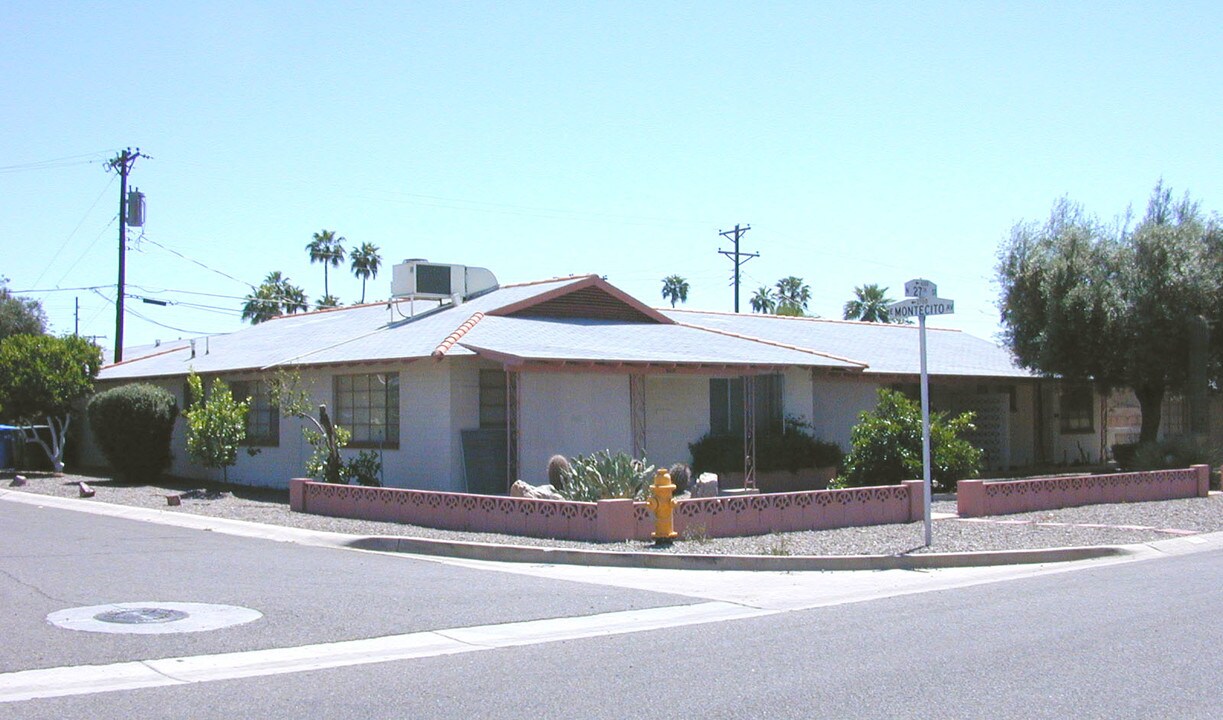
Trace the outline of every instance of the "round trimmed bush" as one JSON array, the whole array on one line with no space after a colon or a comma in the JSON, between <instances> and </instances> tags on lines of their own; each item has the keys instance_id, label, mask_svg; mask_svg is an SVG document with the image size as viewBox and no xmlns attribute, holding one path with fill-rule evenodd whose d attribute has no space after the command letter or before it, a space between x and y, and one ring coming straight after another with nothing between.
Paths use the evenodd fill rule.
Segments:
<instances>
[{"instance_id":1,"label":"round trimmed bush","mask_svg":"<svg viewBox=\"0 0 1223 720\"><path fill-rule=\"evenodd\" d=\"M174 396L166 390L150 384L129 384L100 393L92 398L87 408L91 430L96 441L119 480L130 482L146 482L154 480L171 464L171 439L178 410Z\"/></svg>"}]
</instances>

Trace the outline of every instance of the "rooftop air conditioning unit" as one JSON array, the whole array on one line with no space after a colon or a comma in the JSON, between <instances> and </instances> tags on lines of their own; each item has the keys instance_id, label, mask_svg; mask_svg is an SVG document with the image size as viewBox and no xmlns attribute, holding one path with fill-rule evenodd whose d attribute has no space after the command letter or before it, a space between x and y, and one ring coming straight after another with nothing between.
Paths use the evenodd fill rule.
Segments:
<instances>
[{"instance_id":1,"label":"rooftop air conditioning unit","mask_svg":"<svg viewBox=\"0 0 1223 720\"><path fill-rule=\"evenodd\" d=\"M455 298L462 300L499 288L498 282L492 272L484 268L450 264L431 263L422 259L409 259L392 267L392 296L397 298L428 299L441 300Z\"/></svg>"}]
</instances>

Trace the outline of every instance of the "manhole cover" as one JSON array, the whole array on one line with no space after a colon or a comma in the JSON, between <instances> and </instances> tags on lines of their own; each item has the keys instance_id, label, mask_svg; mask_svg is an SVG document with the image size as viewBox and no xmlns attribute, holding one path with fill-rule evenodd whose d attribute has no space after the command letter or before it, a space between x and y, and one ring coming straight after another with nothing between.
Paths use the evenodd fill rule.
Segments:
<instances>
[{"instance_id":1,"label":"manhole cover","mask_svg":"<svg viewBox=\"0 0 1223 720\"><path fill-rule=\"evenodd\" d=\"M155 634L197 632L220 629L253 621L263 616L259 611L243 607L203 603L157 602L119 603L67 609L48 614L47 621L63 629L108 633Z\"/></svg>"},{"instance_id":2,"label":"manhole cover","mask_svg":"<svg viewBox=\"0 0 1223 720\"><path fill-rule=\"evenodd\" d=\"M188 613L182 611L165 608L149 607L114 610L97 614L93 618L103 622L125 624L138 624L174 622L189 617Z\"/></svg>"}]
</instances>

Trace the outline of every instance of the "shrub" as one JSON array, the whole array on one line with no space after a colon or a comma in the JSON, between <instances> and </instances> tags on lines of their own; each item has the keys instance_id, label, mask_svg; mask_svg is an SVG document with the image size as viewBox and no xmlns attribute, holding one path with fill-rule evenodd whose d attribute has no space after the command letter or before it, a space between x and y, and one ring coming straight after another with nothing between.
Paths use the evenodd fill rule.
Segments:
<instances>
[{"instance_id":1,"label":"shrub","mask_svg":"<svg viewBox=\"0 0 1223 720\"><path fill-rule=\"evenodd\" d=\"M1154 442L1137 444L1134 449L1131 463L1122 466L1131 470L1151 470L1183 468L1196 464L1216 464L1218 454L1189 437L1177 437Z\"/></svg>"},{"instance_id":2,"label":"shrub","mask_svg":"<svg viewBox=\"0 0 1223 720\"><path fill-rule=\"evenodd\" d=\"M570 470L565 476L562 489L557 490L569 500L593 502L601 499L622 498L642 499L646 496L655 468L643 459L636 459L623 452L613 453L609 450L602 450L587 456L580 455L572 459Z\"/></svg>"},{"instance_id":3,"label":"shrub","mask_svg":"<svg viewBox=\"0 0 1223 720\"><path fill-rule=\"evenodd\" d=\"M188 375L188 387L193 401L184 413L187 420L187 451L192 460L205 467L222 469L224 482L228 482L228 468L236 463L238 449L246 436L246 419L249 409L249 400L239 401L234 399L228 386L219 378L215 378L205 398L202 379L193 371Z\"/></svg>"},{"instance_id":4,"label":"shrub","mask_svg":"<svg viewBox=\"0 0 1223 720\"><path fill-rule=\"evenodd\" d=\"M128 384L100 393L91 399L87 408L92 433L102 452L120 480L131 482L148 482L154 480L169 467L172 458L171 439L178 410L174 396L168 391L150 384Z\"/></svg>"},{"instance_id":5,"label":"shrub","mask_svg":"<svg viewBox=\"0 0 1223 720\"><path fill-rule=\"evenodd\" d=\"M823 467L840 467L843 459L841 450L835 443L815 439L810 432L811 425L804 420L790 416L785 418L783 432L760 433L756 439L756 470L763 472L782 470L794 472L804 468ZM744 443L741 435L720 435L708 434L688 446L693 458L692 467L693 473L713 472L717 473L742 472L744 464Z\"/></svg>"},{"instance_id":6,"label":"shrub","mask_svg":"<svg viewBox=\"0 0 1223 720\"><path fill-rule=\"evenodd\" d=\"M851 431L852 445L850 454L846 459L846 485L852 487L897 483L904 480L923 477L922 424L920 405L899 392L881 389L876 409L862 413L859 422ZM930 415L931 461L932 482L937 490L952 491L959 480L978 476L984 452L959 437L960 433L972 430L973 413L967 413L951 418L941 412Z\"/></svg>"},{"instance_id":7,"label":"shrub","mask_svg":"<svg viewBox=\"0 0 1223 720\"><path fill-rule=\"evenodd\" d=\"M361 450L356 457L350 459L344 469L344 474L350 483L354 482L359 485L377 487L381 486L381 478L382 464L377 453L369 450Z\"/></svg>"}]
</instances>

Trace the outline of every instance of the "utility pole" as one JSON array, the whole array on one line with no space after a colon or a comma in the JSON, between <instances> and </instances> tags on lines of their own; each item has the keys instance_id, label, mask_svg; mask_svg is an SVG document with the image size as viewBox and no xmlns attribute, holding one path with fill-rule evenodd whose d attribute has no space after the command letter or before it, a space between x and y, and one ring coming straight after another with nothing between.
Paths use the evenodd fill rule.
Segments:
<instances>
[{"instance_id":1,"label":"utility pole","mask_svg":"<svg viewBox=\"0 0 1223 720\"><path fill-rule=\"evenodd\" d=\"M129 173L137 158L149 156L142 155L138 147L134 152L128 147L109 162L106 168L119 172L121 180L119 210L119 245L116 308L116 335L113 362L120 362L123 358L124 309L125 277L125 261L128 193L127 186Z\"/></svg>"},{"instance_id":2,"label":"utility pole","mask_svg":"<svg viewBox=\"0 0 1223 720\"><path fill-rule=\"evenodd\" d=\"M719 231L720 236L733 240L734 246L734 251L719 250L718 252L731 258L734 263L733 281L734 293L734 312L738 313L740 309L739 305L740 289L740 268L742 264L754 257L759 257L759 253L741 253L739 247L739 241L742 235L751 229L749 225L741 226L737 223L733 231Z\"/></svg>"},{"instance_id":3,"label":"utility pole","mask_svg":"<svg viewBox=\"0 0 1223 720\"><path fill-rule=\"evenodd\" d=\"M79 336L79 296L74 298L74 336Z\"/></svg>"}]
</instances>

